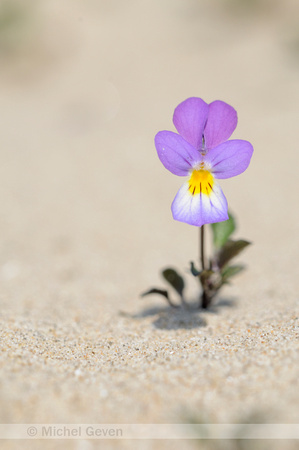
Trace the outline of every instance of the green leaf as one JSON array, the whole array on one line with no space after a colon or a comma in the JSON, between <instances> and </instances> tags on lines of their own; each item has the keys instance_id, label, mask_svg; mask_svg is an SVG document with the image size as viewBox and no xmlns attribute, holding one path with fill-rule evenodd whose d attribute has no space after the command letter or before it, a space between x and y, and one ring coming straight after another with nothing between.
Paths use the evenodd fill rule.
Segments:
<instances>
[{"instance_id":1,"label":"green leaf","mask_svg":"<svg viewBox=\"0 0 299 450\"><path fill-rule=\"evenodd\" d=\"M156 288L153 288L141 294L141 297L144 297L148 295L154 294L158 294L166 298L167 301L171 307L179 307L173 303L170 299L168 293L168 292L169 291Z\"/></svg>"},{"instance_id":2,"label":"green leaf","mask_svg":"<svg viewBox=\"0 0 299 450\"><path fill-rule=\"evenodd\" d=\"M208 282L209 282L210 278L214 275L214 271L212 270L202 270L200 274L200 280L203 286Z\"/></svg>"},{"instance_id":3,"label":"green leaf","mask_svg":"<svg viewBox=\"0 0 299 450\"><path fill-rule=\"evenodd\" d=\"M214 246L216 249L220 249L227 241L236 228L234 217L229 213L229 219L225 221L211 224L213 235L213 242Z\"/></svg>"},{"instance_id":4,"label":"green leaf","mask_svg":"<svg viewBox=\"0 0 299 450\"><path fill-rule=\"evenodd\" d=\"M185 286L183 278L173 269L172 268L168 268L164 270L163 269L162 274L164 278L178 293L182 298L183 296L183 291Z\"/></svg>"},{"instance_id":5,"label":"green leaf","mask_svg":"<svg viewBox=\"0 0 299 450\"><path fill-rule=\"evenodd\" d=\"M245 269L246 268L242 265L233 265L231 266L227 266L222 270L221 274L223 283L227 283L230 278L236 275Z\"/></svg>"},{"instance_id":6,"label":"green leaf","mask_svg":"<svg viewBox=\"0 0 299 450\"><path fill-rule=\"evenodd\" d=\"M252 243L248 242L250 241L243 240L239 240L235 241L231 240L228 240L220 250L218 254L218 265L220 269L224 267L230 260L236 256L245 248Z\"/></svg>"},{"instance_id":7,"label":"green leaf","mask_svg":"<svg viewBox=\"0 0 299 450\"><path fill-rule=\"evenodd\" d=\"M200 271L197 270L195 266L193 261L191 261L190 264L190 270L192 275L196 277L200 274Z\"/></svg>"},{"instance_id":8,"label":"green leaf","mask_svg":"<svg viewBox=\"0 0 299 450\"><path fill-rule=\"evenodd\" d=\"M153 288L141 294L141 297L144 297L151 294L159 294L163 296L167 299L169 299L167 290L164 290L156 288Z\"/></svg>"}]
</instances>

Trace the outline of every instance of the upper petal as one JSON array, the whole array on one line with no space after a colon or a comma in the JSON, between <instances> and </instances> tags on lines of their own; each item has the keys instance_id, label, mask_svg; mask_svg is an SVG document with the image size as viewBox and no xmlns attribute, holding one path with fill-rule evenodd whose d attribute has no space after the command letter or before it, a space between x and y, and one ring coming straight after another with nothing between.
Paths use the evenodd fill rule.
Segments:
<instances>
[{"instance_id":1,"label":"upper petal","mask_svg":"<svg viewBox=\"0 0 299 450\"><path fill-rule=\"evenodd\" d=\"M192 146L184 139L179 135L170 131L160 131L155 137L155 144L159 158L165 167L171 172L176 175L183 176L187 175L194 164L198 163L202 159L200 152Z\"/></svg>"},{"instance_id":2,"label":"upper petal","mask_svg":"<svg viewBox=\"0 0 299 450\"><path fill-rule=\"evenodd\" d=\"M201 194L192 195L189 189L189 183L185 182L178 192L171 206L173 217L176 220L200 227L205 224L219 222L229 219L227 210L228 208L227 201L220 187L217 183L214 183L213 188L209 195Z\"/></svg>"},{"instance_id":3,"label":"upper petal","mask_svg":"<svg viewBox=\"0 0 299 450\"><path fill-rule=\"evenodd\" d=\"M200 149L202 145L202 140L204 128L208 117L209 108L208 104L199 98L193 97L189 98L178 105L174 111L173 122L177 130L182 137L193 146L197 149Z\"/></svg>"},{"instance_id":4,"label":"upper petal","mask_svg":"<svg viewBox=\"0 0 299 450\"><path fill-rule=\"evenodd\" d=\"M207 162L215 178L222 179L229 178L240 174L246 170L250 162L253 152L253 147L248 141L240 140L230 140L210 150L205 156L205 164Z\"/></svg>"},{"instance_id":5,"label":"upper petal","mask_svg":"<svg viewBox=\"0 0 299 450\"><path fill-rule=\"evenodd\" d=\"M229 138L235 129L237 125L237 113L233 107L222 101L217 100L209 104L209 109L207 121L204 132L205 144L206 148L209 149L213 148L229 139Z\"/></svg>"}]
</instances>

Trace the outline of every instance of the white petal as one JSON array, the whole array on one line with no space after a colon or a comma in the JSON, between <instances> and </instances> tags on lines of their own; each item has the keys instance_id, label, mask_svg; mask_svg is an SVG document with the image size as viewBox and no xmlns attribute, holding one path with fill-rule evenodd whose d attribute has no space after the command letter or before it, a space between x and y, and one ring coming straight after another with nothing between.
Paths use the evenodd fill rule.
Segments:
<instances>
[{"instance_id":1,"label":"white petal","mask_svg":"<svg viewBox=\"0 0 299 450\"><path fill-rule=\"evenodd\" d=\"M192 195L189 189L189 183L185 182L178 192L171 206L173 217L176 220L200 227L205 224L219 222L228 220L227 201L220 186L216 183L214 183L213 188L209 195L205 194L198 194Z\"/></svg>"}]
</instances>

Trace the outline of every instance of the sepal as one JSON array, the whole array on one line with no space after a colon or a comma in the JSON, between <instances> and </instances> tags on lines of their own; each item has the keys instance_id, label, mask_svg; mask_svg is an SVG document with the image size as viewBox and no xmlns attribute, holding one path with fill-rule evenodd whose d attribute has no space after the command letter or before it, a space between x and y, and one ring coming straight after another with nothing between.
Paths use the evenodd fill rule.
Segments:
<instances>
[{"instance_id":1,"label":"sepal","mask_svg":"<svg viewBox=\"0 0 299 450\"><path fill-rule=\"evenodd\" d=\"M193 276L198 277L200 273L200 272L195 266L193 261L191 261L190 264L190 271Z\"/></svg>"}]
</instances>

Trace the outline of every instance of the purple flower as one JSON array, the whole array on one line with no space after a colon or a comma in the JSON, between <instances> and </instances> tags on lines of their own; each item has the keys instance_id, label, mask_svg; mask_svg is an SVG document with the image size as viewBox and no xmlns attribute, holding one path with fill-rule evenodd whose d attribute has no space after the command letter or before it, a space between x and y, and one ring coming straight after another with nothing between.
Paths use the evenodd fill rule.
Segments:
<instances>
[{"instance_id":1,"label":"purple flower","mask_svg":"<svg viewBox=\"0 0 299 450\"><path fill-rule=\"evenodd\" d=\"M228 178L241 174L248 168L253 151L253 147L249 142L242 140L228 140L237 125L237 113L232 107L224 102L217 100L209 104L205 103L202 99L193 97L186 100L177 106L174 113L173 122L179 134L169 131L158 132L155 138L155 144L160 160L169 171L178 176L190 176L179 190L171 206L173 218L191 225L200 226L209 223L221 222L228 219L228 208L227 201L219 185L216 180Z\"/></svg>"}]
</instances>

